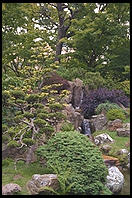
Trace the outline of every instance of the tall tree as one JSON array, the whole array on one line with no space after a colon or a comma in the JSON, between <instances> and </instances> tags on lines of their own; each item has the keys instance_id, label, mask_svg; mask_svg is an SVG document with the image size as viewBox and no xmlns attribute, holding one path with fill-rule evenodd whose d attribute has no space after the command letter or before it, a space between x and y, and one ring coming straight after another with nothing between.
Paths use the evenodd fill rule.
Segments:
<instances>
[{"instance_id":1,"label":"tall tree","mask_svg":"<svg viewBox=\"0 0 132 198\"><path fill-rule=\"evenodd\" d=\"M49 32L51 32L52 41L54 39L55 42L54 43L56 47L55 46L56 55L55 60L58 61L60 60L59 55L61 55L63 45L63 41L61 39L65 37L68 38L72 35L73 35L73 32L69 31L69 29L71 25L71 21L75 18L79 18L80 13L80 9L82 11L83 9L82 16L84 13L83 7L84 9L84 4L82 3L44 3L40 3L40 8L41 6L40 12L40 16L38 20L40 25L42 26L43 25L45 29L49 30Z\"/></svg>"}]
</instances>

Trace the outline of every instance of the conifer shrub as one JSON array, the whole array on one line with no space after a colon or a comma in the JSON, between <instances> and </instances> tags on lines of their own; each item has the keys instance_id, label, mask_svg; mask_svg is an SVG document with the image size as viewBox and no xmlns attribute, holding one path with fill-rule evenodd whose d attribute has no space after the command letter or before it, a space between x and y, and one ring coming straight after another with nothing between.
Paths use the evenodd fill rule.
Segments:
<instances>
[{"instance_id":1,"label":"conifer shrub","mask_svg":"<svg viewBox=\"0 0 132 198\"><path fill-rule=\"evenodd\" d=\"M125 118L126 118L124 113L123 113L121 109L110 109L107 113L106 115L108 120L113 120L118 119L125 120Z\"/></svg>"},{"instance_id":2,"label":"conifer shrub","mask_svg":"<svg viewBox=\"0 0 132 198\"><path fill-rule=\"evenodd\" d=\"M71 168L71 172L69 176L67 181L67 185L74 183L74 184L71 189L70 194L85 195L98 195L105 191L106 189L105 185L106 179L107 173L108 175L107 169L102 158L102 155L98 148L85 136L76 131L66 131L62 132L56 133L56 135L51 137L48 142L44 145L39 147L37 150L37 154L40 159L38 160L45 159L47 167L51 167L51 165L55 167L54 168L58 168L58 167L56 167L56 160L58 161L59 165L59 170L59 174L63 175L64 169L64 165L68 160L68 167L66 168Z\"/></svg>"},{"instance_id":3,"label":"conifer shrub","mask_svg":"<svg viewBox=\"0 0 132 198\"><path fill-rule=\"evenodd\" d=\"M106 88L100 88L96 90L91 90L88 95L85 95L81 106L82 110L84 114L85 118L89 118L93 115L95 114L95 110L99 104L104 103L107 101L111 102L112 103L121 104L125 107L128 107L129 105L129 98L125 95L124 94L121 90L109 90Z\"/></svg>"},{"instance_id":4,"label":"conifer shrub","mask_svg":"<svg viewBox=\"0 0 132 198\"><path fill-rule=\"evenodd\" d=\"M121 110L124 114L129 114L127 112L120 107L118 107L120 106L114 103L109 103L111 102L107 101L104 103L99 104L95 110L95 113L98 114L102 113L103 112L107 113L109 110L113 109L117 109Z\"/></svg>"}]
</instances>

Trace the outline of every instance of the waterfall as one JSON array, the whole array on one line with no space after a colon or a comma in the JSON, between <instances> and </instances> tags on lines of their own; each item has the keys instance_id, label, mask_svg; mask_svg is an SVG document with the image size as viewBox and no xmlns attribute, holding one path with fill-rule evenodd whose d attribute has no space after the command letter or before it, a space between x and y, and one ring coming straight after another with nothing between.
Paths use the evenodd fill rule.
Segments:
<instances>
[{"instance_id":1,"label":"waterfall","mask_svg":"<svg viewBox=\"0 0 132 198\"><path fill-rule=\"evenodd\" d=\"M91 136L91 132L90 123L88 119L84 119L82 123L82 128L83 134L88 135L86 136Z\"/></svg>"}]
</instances>

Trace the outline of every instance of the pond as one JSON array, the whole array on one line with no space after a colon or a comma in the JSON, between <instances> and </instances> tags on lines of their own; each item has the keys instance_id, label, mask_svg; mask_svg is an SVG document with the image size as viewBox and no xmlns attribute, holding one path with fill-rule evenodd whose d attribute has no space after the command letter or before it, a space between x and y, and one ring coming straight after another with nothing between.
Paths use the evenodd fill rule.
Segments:
<instances>
[{"instance_id":1,"label":"pond","mask_svg":"<svg viewBox=\"0 0 132 198\"><path fill-rule=\"evenodd\" d=\"M120 193L118 194L121 195L130 195L130 168L129 170L122 172L124 176L125 182L123 187Z\"/></svg>"}]
</instances>

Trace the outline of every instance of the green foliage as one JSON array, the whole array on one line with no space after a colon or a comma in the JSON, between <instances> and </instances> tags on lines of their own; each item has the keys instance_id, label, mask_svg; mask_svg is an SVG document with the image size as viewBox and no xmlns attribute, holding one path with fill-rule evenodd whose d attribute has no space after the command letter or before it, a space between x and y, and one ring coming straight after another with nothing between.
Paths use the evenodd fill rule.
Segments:
<instances>
[{"instance_id":1,"label":"green foliage","mask_svg":"<svg viewBox=\"0 0 132 198\"><path fill-rule=\"evenodd\" d=\"M74 131L75 130L73 124L69 122L65 122L65 124L64 122L60 130L64 132L65 131Z\"/></svg>"},{"instance_id":2,"label":"green foliage","mask_svg":"<svg viewBox=\"0 0 132 198\"><path fill-rule=\"evenodd\" d=\"M42 119L38 118L33 122L40 127L42 127L49 124L48 123L48 122Z\"/></svg>"},{"instance_id":3,"label":"green foliage","mask_svg":"<svg viewBox=\"0 0 132 198\"><path fill-rule=\"evenodd\" d=\"M63 109L63 105L59 103L52 103L54 104L49 104L49 108L52 110L56 111L61 110Z\"/></svg>"},{"instance_id":4,"label":"green foliage","mask_svg":"<svg viewBox=\"0 0 132 198\"><path fill-rule=\"evenodd\" d=\"M2 124L2 132L3 132L7 131L8 127L6 124Z\"/></svg>"},{"instance_id":5,"label":"green foliage","mask_svg":"<svg viewBox=\"0 0 132 198\"><path fill-rule=\"evenodd\" d=\"M126 81L120 82L119 87L119 89L123 90L126 95L129 96L130 96L130 81L128 80L124 80Z\"/></svg>"},{"instance_id":6,"label":"green foliage","mask_svg":"<svg viewBox=\"0 0 132 198\"><path fill-rule=\"evenodd\" d=\"M101 76L99 72L89 72L85 69L81 67L80 66L79 64L78 68L76 65L72 67L71 68L69 64L69 68L68 66L64 67L60 67L57 72L59 72L57 73L63 77L68 80L72 80L76 78L80 78L83 82L84 85L88 85L89 89L96 89L100 87L104 87L103 86L105 82L105 81L102 76Z\"/></svg>"},{"instance_id":7,"label":"green foliage","mask_svg":"<svg viewBox=\"0 0 132 198\"><path fill-rule=\"evenodd\" d=\"M85 136L76 131L68 131L70 132L65 131L67 132L62 132L58 133L53 137L49 140L47 144L38 148L37 151L38 156L47 160L47 166L51 165L57 168L56 165L55 161L58 160L59 166L59 174L63 175L64 169L64 162L65 164L68 160L68 168L71 168L71 173L68 178L67 185L69 185L75 182L76 183L72 186L70 194L71 193L76 194L87 194L98 195L104 189L105 181L106 181L107 169L104 163L100 152L96 146Z\"/></svg>"},{"instance_id":8,"label":"green foliage","mask_svg":"<svg viewBox=\"0 0 132 198\"><path fill-rule=\"evenodd\" d=\"M16 98L14 99L19 99L17 98L22 99L23 99L25 95L23 91L19 90L15 90L11 92L12 96Z\"/></svg>"},{"instance_id":9,"label":"green foliage","mask_svg":"<svg viewBox=\"0 0 132 198\"><path fill-rule=\"evenodd\" d=\"M18 141L12 140L7 144L8 147L15 148L19 146L20 145L16 142Z\"/></svg>"},{"instance_id":10,"label":"green foliage","mask_svg":"<svg viewBox=\"0 0 132 198\"><path fill-rule=\"evenodd\" d=\"M34 118L34 114L32 113L26 112L22 115L25 117L29 119L30 118Z\"/></svg>"},{"instance_id":11,"label":"green foliage","mask_svg":"<svg viewBox=\"0 0 132 198\"><path fill-rule=\"evenodd\" d=\"M18 115L14 117L15 122L17 123L21 122L21 121L24 117L24 115Z\"/></svg>"},{"instance_id":12,"label":"green foliage","mask_svg":"<svg viewBox=\"0 0 132 198\"><path fill-rule=\"evenodd\" d=\"M106 115L108 120L113 120L118 119L125 120L125 118L126 118L124 113L123 113L121 109L110 109L107 113Z\"/></svg>"},{"instance_id":13,"label":"green foliage","mask_svg":"<svg viewBox=\"0 0 132 198\"><path fill-rule=\"evenodd\" d=\"M38 94L31 94L27 96L26 96L25 100L29 103L31 103L38 102L39 96Z\"/></svg>"},{"instance_id":14,"label":"green foliage","mask_svg":"<svg viewBox=\"0 0 132 198\"><path fill-rule=\"evenodd\" d=\"M6 166L10 165L11 162L12 164L13 160L11 158L7 158L3 160L2 161L2 166Z\"/></svg>"},{"instance_id":15,"label":"green foliage","mask_svg":"<svg viewBox=\"0 0 132 198\"><path fill-rule=\"evenodd\" d=\"M23 143L27 144L29 146L30 144L30 146L34 144L35 142L35 140L33 140L30 138L23 138Z\"/></svg>"},{"instance_id":16,"label":"green foliage","mask_svg":"<svg viewBox=\"0 0 132 198\"><path fill-rule=\"evenodd\" d=\"M106 112L112 109L118 109L122 110L123 113L125 111L115 103L111 103L108 101L107 101L104 103L99 104L95 110L96 113L98 114L103 113L101 112L108 113Z\"/></svg>"},{"instance_id":17,"label":"green foliage","mask_svg":"<svg viewBox=\"0 0 132 198\"><path fill-rule=\"evenodd\" d=\"M68 162L69 163L68 161L63 165L64 169L64 171L62 175L60 173L60 168L59 161L56 160L56 167L52 166L52 163L50 166L53 170L54 173L57 174L57 179L59 183L59 189L55 190L53 188L49 187L45 186L47 187L42 187L41 190L46 190L50 192L52 192L52 194L59 195L68 195L66 194L70 193L71 189L74 184L75 183L73 183L69 185L67 185L68 178L71 173L71 169L67 167Z\"/></svg>"}]
</instances>

